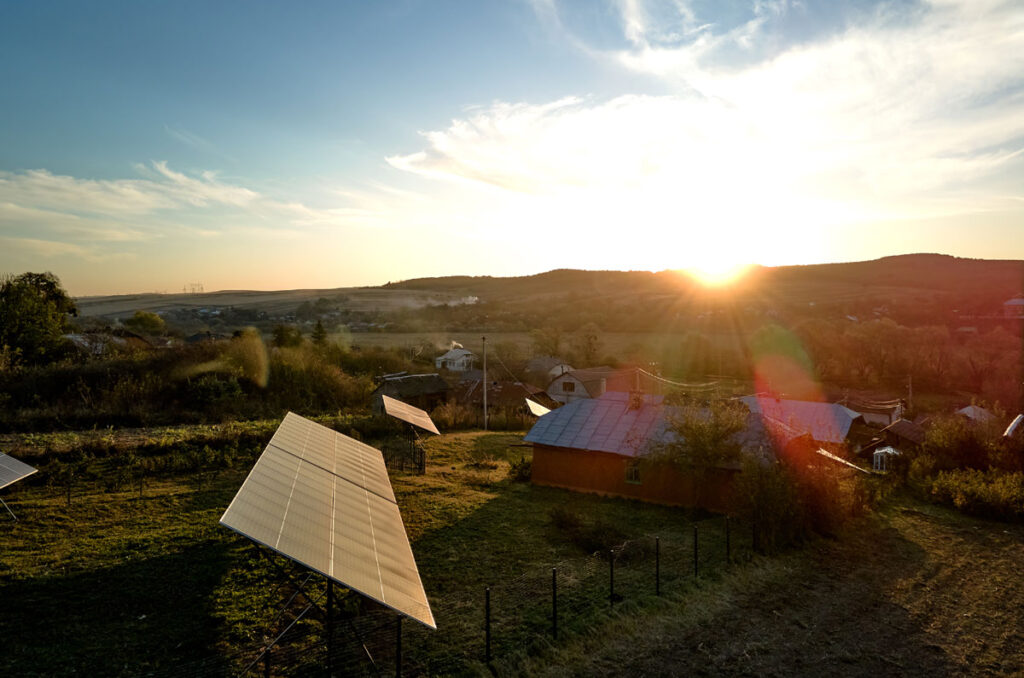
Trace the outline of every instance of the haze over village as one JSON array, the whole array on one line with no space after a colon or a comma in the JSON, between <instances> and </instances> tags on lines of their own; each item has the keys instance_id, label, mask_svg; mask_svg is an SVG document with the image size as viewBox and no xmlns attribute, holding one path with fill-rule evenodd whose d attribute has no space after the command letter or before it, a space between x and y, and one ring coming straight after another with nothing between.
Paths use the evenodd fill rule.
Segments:
<instances>
[{"instance_id":1,"label":"haze over village","mask_svg":"<svg viewBox=\"0 0 1024 678\"><path fill-rule=\"evenodd\" d=\"M1024 7L1002 0L762 0L727 5L690 0L511 0L487 3L75 3L60 0L6 6L0 26L0 464L0 675L267 676L1021 675L1024 666L1024 289Z\"/></svg>"}]
</instances>

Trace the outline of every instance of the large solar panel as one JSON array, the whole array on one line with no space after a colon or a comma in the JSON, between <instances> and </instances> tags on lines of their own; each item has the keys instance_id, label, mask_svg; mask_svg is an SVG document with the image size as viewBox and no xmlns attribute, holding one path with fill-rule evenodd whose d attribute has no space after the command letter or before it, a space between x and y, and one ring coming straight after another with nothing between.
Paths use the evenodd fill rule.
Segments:
<instances>
[{"instance_id":1,"label":"large solar panel","mask_svg":"<svg viewBox=\"0 0 1024 678\"><path fill-rule=\"evenodd\" d=\"M37 472L35 468L3 453L0 453L0 490L16 482Z\"/></svg>"},{"instance_id":2,"label":"large solar panel","mask_svg":"<svg viewBox=\"0 0 1024 678\"><path fill-rule=\"evenodd\" d=\"M550 409L528 398L527 397L526 403L531 413L535 416L539 417L544 415L550 412Z\"/></svg>"},{"instance_id":3,"label":"large solar panel","mask_svg":"<svg viewBox=\"0 0 1024 678\"><path fill-rule=\"evenodd\" d=\"M221 524L335 581L432 628L436 627L392 490L380 451L289 412L220 520Z\"/></svg>"},{"instance_id":4,"label":"large solar panel","mask_svg":"<svg viewBox=\"0 0 1024 678\"><path fill-rule=\"evenodd\" d=\"M439 435L439 431L426 412L420 409L386 395L382 395L383 405L387 414L400 420Z\"/></svg>"}]
</instances>

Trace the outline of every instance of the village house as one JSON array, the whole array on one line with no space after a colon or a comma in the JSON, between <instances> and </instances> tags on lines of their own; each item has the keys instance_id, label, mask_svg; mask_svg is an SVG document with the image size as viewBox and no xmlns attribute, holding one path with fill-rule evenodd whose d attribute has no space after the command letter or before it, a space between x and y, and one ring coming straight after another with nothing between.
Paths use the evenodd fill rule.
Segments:
<instances>
[{"instance_id":1,"label":"village house","mask_svg":"<svg viewBox=\"0 0 1024 678\"><path fill-rule=\"evenodd\" d=\"M577 400L598 398L607 392L627 392L638 391L650 394L661 394L663 385L659 379L638 368L617 369L605 366L573 370L560 375L549 383L546 392L556 402L566 404Z\"/></svg>"},{"instance_id":2,"label":"village house","mask_svg":"<svg viewBox=\"0 0 1024 678\"><path fill-rule=\"evenodd\" d=\"M759 414L765 421L777 422L796 432L809 435L814 444L830 452L843 456L855 454L874 437L875 430L867 426L861 414L840 404L823 402L782 399L767 395L744 396L741 400L753 414Z\"/></svg>"},{"instance_id":3,"label":"village house","mask_svg":"<svg viewBox=\"0 0 1024 678\"><path fill-rule=\"evenodd\" d=\"M372 401L371 408L374 414L384 414L384 409L382 396L386 395L429 412L435 407L444 403L448 399L449 387L447 382L436 373L428 374L412 374L400 373L393 375L385 375L371 395Z\"/></svg>"},{"instance_id":4,"label":"village house","mask_svg":"<svg viewBox=\"0 0 1024 678\"><path fill-rule=\"evenodd\" d=\"M526 364L525 370L528 378L532 381L543 386L547 385L554 379L565 373L573 370L573 367L560 359L553 356L540 356L531 359Z\"/></svg>"},{"instance_id":5,"label":"village house","mask_svg":"<svg viewBox=\"0 0 1024 678\"><path fill-rule=\"evenodd\" d=\"M1016 297L1003 303L1003 316L1009 318L1024 318L1024 297Z\"/></svg>"},{"instance_id":6,"label":"village house","mask_svg":"<svg viewBox=\"0 0 1024 678\"><path fill-rule=\"evenodd\" d=\"M472 352L460 347L453 348L435 359L435 368L439 370L443 369L455 372L463 372L472 368L476 360L476 356Z\"/></svg>"},{"instance_id":7,"label":"village house","mask_svg":"<svg viewBox=\"0 0 1024 678\"><path fill-rule=\"evenodd\" d=\"M683 506L701 505L711 510L725 510L730 503L732 479L742 466L738 463L725 464L705 474L702 487L697 487L694 475L672 464L644 459L659 446L676 440L669 421L679 412L676 408L665 406L663 396L609 391L597 398L579 399L540 417L524 439L533 445L532 483L609 496L626 497L661 504ZM750 415L746 429L740 434L744 452L762 459L770 455L774 445L758 416Z\"/></svg>"}]
</instances>

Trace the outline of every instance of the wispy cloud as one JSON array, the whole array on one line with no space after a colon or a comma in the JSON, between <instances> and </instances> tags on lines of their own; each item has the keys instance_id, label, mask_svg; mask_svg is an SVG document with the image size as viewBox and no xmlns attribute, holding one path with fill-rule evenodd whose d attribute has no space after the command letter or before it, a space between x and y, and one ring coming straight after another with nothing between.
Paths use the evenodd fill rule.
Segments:
<instances>
[{"instance_id":1,"label":"wispy cloud","mask_svg":"<svg viewBox=\"0 0 1024 678\"><path fill-rule=\"evenodd\" d=\"M778 25L803 7L795 2L755 2L746 16L723 24L700 14L695 3L623 0L617 4L625 49L587 51L629 70L659 79L673 92L664 96L571 97L540 104L502 102L472 110L443 129L423 132L424 148L387 159L391 166L429 178L521 196L514 203L537 224L557 215L613 231L615 221L632 223L632 233L654 237L665 230L721 227L724 239L763 227L791 235L813 227L891 219L915 219L1017 207L1009 198L1024 179L1024 8L1017 2L932 2L911 11L888 4L846 15L819 33L780 43ZM583 39L561 20L556 4L534 1L538 16L575 42ZM744 50L755 58L725 58L722 54Z\"/></svg>"}]
</instances>

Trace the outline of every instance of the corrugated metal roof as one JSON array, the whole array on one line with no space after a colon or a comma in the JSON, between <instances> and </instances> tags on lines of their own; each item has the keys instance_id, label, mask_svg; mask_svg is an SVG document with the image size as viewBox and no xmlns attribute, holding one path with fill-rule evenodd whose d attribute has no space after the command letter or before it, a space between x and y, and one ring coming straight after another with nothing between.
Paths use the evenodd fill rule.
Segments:
<instances>
[{"instance_id":1,"label":"corrugated metal roof","mask_svg":"<svg viewBox=\"0 0 1024 678\"><path fill-rule=\"evenodd\" d=\"M752 412L779 422L796 430L810 434L813 439L820 442L843 443L848 435L852 422L858 418L860 414L839 404L832 403L778 399L768 396L748 396L740 399Z\"/></svg>"},{"instance_id":2,"label":"corrugated metal roof","mask_svg":"<svg viewBox=\"0 0 1024 678\"><path fill-rule=\"evenodd\" d=\"M671 419L681 410L663 404L664 396L643 395L641 407L629 409L631 394L611 391L596 399L577 400L540 417L525 437L524 441L550 446L604 452L634 457L649 453L656 445L673 442L677 437L671 429ZM769 448L770 443L767 432L759 417L751 415L748 419L747 426L738 437L745 450L756 451Z\"/></svg>"}]
</instances>

